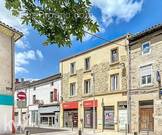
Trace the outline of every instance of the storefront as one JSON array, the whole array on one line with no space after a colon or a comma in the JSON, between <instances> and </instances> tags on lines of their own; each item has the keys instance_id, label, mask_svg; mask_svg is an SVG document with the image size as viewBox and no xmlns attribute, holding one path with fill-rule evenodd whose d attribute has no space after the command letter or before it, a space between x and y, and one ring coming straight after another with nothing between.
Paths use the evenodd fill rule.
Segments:
<instances>
[{"instance_id":1,"label":"storefront","mask_svg":"<svg viewBox=\"0 0 162 135\"><path fill-rule=\"evenodd\" d=\"M39 123L41 124L38 124L42 127L54 127L58 128L59 126L59 113L60 115L59 111L60 113L59 109L60 111L59 105L42 105L44 106L40 106L39 109Z\"/></svg>"},{"instance_id":2,"label":"storefront","mask_svg":"<svg viewBox=\"0 0 162 135\"><path fill-rule=\"evenodd\" d=\"M64 116L63 114L64 120L64 127L75 127L73 128L78 127L78 102L67 102L62 104L64 105L62 106L64 111Z\"/></svg>"},{"instance_id":3,"label":"storefront","mask_svg":"<svg viewBox=\"0 0 162 135\"><path fill-rule=\"evenodd\" d=\"M124 102L118 102L118 109L119 119L118 117L119 121L119 131L123 131L126 130L127 122L128 124L127 119L127 102L126 101Z\"/></svg>"},{"instance_id":4,"label":"storefront","mask_svg":"<svg viewBox=\"0 0 162 135\"><path fill-rule=\"evenodd\" d=\"M104 127L102 128L106 129L110 129L114 130L115 129L114 116L114 106L107 106L103 107L103 117L104 121L103 121L104 123Z\"/></svg>"},{"instance_id":5,"label":"storefront","mask_svg":"<svg viewBox=\"0 0 162 135\"><path fill-rule=\"evenodd\" d=\"M32 105L30 106L29 107L29 126L33 127L37 126L35 127L39 126L38 123L39 125L38 118L38 105Z\"/></svg>"},{"instance_id":6,"label":"storefront","mask_svg":"<svg viewBox=\"0 0 162 135\"><path fill-rule=\"evenodd\" d=\"M94 124L93 115L94 117L93 111L93 107L95 107L95 127L97 127L97 107L98 103L96 99L95 101L93 100L87 100L89 101L85 101L83 102L84 112L84 127L87 128L93 128L93 122Z\"/></svg>"}]
</instances>

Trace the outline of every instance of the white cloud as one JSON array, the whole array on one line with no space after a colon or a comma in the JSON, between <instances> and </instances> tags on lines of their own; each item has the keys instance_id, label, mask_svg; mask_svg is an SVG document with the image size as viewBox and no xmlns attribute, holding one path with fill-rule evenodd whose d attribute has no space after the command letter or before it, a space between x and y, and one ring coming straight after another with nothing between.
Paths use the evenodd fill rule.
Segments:
<instances>
[{"instance_id":1,"label":"white cloud","mask_svg":"<svg viewBox=\"0 0 162 135\"><path fill-rule=\"evenodd\" d=\"M107 26L111 23L115 21L118 21L123 20L127 22L129 22L139 11L140 13L143 4L143 0L138 1L132 0L91 0L92 4L101 10L102 16L102 22Z\"/></svg>"},{"instance_id":2,"label":"white cloud","mask_svg":"<svg viewBox=\"0 0 162 135\"><path fill-rule=\"evenodd\" d=\"M99 26L99 32L98 32L95 34L103 33L105 32L105 28L102 26L103 25L99 23L97 19L94 15L91 15L91 19L95 22L97 22ZM83 37L83 41L87 41L91 39L93 36L89 34L87 34L92 32L88 31L86 28L85 31L89 32L85 34L84 39ZM92 33L93 34L94 34L96 33Z\"/></svg>"},{"instance_id":3,"label":"white cloud","mask_svg":"<svg viewBox=\"0 0 162 135\"><path fill-rule=\"evenodd\" d=\"M33 60L42 59L43 57L43 55L41 51L39 50L36 51L32 50L28 50L30 51L25 51L17 53L16 52L15 59L15 72L18 73L26 73L29 71L23 66L30 64L30 61Z\"/></svg>"},{"instance_id":4,"label":"white cloud","mask_svg":"<svg viewBox=\"0 0 162 135\"><path fill-rule=\"evenodd\" d=\"M0 21L1 21L10 26L11 26L20 31L23 32L24 36L24 37L17 42L16 45L18 48L23 48L23 49L27 47L29 44L27 41L27 37L29 33L30 28L28 26L24 25L22 25L20 16L17 17L13 16L12 15L10 11L5 8L5 0L1 0L0 9Z\"/></svg>"},{"instance_id":5,"label":"white cloud","mask_svg":"<svg viewBox=\"0 0 162 135\"><path fill-rule=\"evenodd\" d=\"M41 59L45 58L44 57L41 51L40 50L36 50L36 52L37 56Z\"/></svg>"}]
</instances>

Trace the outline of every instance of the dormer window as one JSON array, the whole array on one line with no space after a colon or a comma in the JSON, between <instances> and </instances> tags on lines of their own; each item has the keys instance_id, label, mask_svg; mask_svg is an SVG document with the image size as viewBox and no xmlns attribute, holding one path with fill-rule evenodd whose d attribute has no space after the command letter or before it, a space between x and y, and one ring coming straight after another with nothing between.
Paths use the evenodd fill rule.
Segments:
<instances>
[{"instance_id":1,"label":"dormer window","mask_svg":"<svg viewBox=\"0 0 162 135\"><path fill-rule=\"evenodd\" d=\"M145 42L147 43L143 43L142 46L142 52L143 56L145 54L147 54L151 52L151 49L150 42Z\"/></svg>"}]
</instances>

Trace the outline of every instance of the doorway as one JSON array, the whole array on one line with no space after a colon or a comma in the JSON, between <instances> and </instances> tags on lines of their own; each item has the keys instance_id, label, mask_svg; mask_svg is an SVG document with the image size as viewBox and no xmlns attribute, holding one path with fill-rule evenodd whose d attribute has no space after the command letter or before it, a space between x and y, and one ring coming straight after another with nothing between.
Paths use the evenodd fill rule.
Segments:
<instances>
[{"instance_id":1,"label":"doorway","mask_svg":"<svg viewBox=\"0 0 162 135\"><path fill-rule=\"evenodd\" d=\"M149 101L151 100L147 101L140 101L139 117L139 123L140 131L153 131L154 129L154 125L153 110L153 100Z\"/></svg>"}]
</instances>

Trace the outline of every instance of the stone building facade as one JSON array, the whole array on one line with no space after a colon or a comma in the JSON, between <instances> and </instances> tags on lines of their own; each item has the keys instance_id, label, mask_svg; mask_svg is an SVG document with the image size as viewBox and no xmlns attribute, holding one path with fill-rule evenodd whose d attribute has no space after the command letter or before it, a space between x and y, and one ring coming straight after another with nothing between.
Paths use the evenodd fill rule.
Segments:
<instances>
[{"instance_id":1,"label":"stone building facade","mask_svg":"<svg viewBox=\"0 0 162 135\"><path fill-rule=\"evenodd\" d=\"M14 113L14 99L13 94L15 89L14 86L14 45L17 40L21 38L23 34L20 32L9 26L5 24L0 21L0 134L10 134L15 132L15 129L13 124L14 118L13 111Z\"/></svg>"},{"instance_id":2,"label":"stone building facade","mask_svg":"<svg viewBox=\"0 0 162 135\"><path fill-rule=\"evenodd\" d=\"M110 42L84 52L65 59L60 62L60 72L62 75L62 104L60 107L60 123L61 127L77 127L82 129L85 128L94 128L93 123L96 123L96 129L100 131L109 130L120 131L125 130L125 125L127 122L127 72L128 62L127 51L128 43L127 39L128 35L126 35Z\"/></svg>"},{"instance_id":3,"label":"stone building facade","mask_svg":"<svg viewBox=\"0 0 162 135\"><path fill-rule=\"evenodd\" d=\"M161 108L162 104L162 100L160 99L159 98L160 94L159 93L159 89L161 89L161 79L160 75L162 74L162 53L161 55L162 47L162 25L157 25L134 36L133 36L129 39L130 45L130 81L131 79L130 85L130 89L131 111L131 129L132 133L136 132L137 133L147 133L151 134L160 135L162 134L162 110Z\"/></svg>"}]
</instances>

